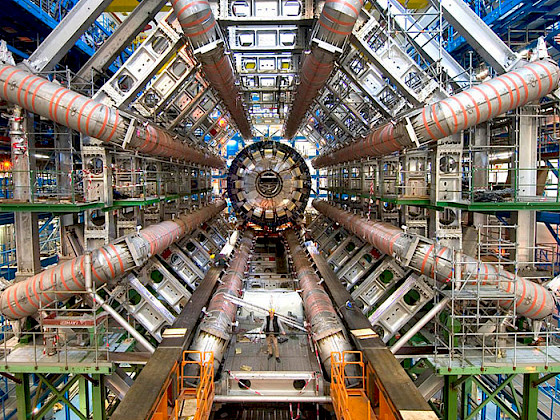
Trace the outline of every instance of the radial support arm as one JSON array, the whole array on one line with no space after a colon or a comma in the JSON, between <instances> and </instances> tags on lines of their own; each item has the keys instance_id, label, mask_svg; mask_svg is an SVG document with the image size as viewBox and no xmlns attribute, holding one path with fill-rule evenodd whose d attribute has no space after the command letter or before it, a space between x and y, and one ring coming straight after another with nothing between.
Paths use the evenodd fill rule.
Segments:
<instances>
[{"instance_id":1,"label":"radial support arm","mask_svg":"<svg viewBox=\"0 0 560 420\"><path fill-rule=\"evenodd\" d=\"M362 217L333 206L322 200L314 200L313 205L320 213L343 226L360 238L373 245L380 251L397 259L404 265L412 268L443 283L449 283L455 276L466 281L471 285L493 286L505 294L516 297L513 299L504 299L499 302L504 309L509 310L514 304L518 315L534 319L541 319L551 314L555 307L555 301L551 292L543 286L504 270L493 264L482 262L464 254L456 253L451 249L414 234L406 233L399 228L387 223L375 221L370 221Z\"/></svg>"}]
</instances>

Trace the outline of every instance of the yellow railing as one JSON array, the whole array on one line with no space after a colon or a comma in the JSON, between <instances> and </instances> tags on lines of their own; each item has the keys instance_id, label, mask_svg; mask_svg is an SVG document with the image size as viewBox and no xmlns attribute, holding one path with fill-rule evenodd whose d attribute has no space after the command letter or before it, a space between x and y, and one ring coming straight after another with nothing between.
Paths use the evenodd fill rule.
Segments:
<instances>
[{"instance_id":1,"label":"yellow railing","mask_svg":"<svg viewBox=\"0 0 560 420\"><path fill-rule=\"evenodd\" d=\"M331 394L333 406L338 420L372 420L376 418L371 407L369 400L366 394L367 386L365 372L365 366L361 352L357 351L347 351L343 352L331 352Z\"/></svg>"},{"instance_id":2,"label":"yellow railing","mask_svg":"<svg viewBox=\"0 0 560 420\"><path fill-rule=\"evenodd\" d=\"M179 377L179 394L176 401L174 411L174 416L175 420L179 420L185 418L184 411L192 410L187 418L195 420L208 420L210 415L214 397L214 363L213 352L185 351L183 354L183 359L181 363Z\"/></svg>"}]
</instances>

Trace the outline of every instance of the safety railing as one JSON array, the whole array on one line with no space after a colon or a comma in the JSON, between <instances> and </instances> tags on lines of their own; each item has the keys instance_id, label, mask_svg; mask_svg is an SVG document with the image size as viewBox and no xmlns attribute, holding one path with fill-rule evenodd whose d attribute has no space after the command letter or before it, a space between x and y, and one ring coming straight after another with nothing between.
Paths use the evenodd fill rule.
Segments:
<instances>
[{"instance_id":1,"label":"safety railing","mask_svg":"<svg viewBox=\"0 0 560 420\"><path fill-rule=\"evenodd\" d=\"M337 419L342 420L364 419L371 420L376 418L374 414L369 400L366 394L367 386L365 371L365 366L362 353L358 351L331 352L331 396Z\"/></svg>"},{"instance_id":2,"label":"safety railing","mask_svg":"<svg viewBox=\"0 0 560 420\"><path fill-rule=\"evenodd\" d=\"M210 415L214 397L214 361L213 352L185 351L183 357L180 368L179 393L174 410L174 419L192 418L194 420L207 420Z\"/></svg>"},{"instance_id":3,"label":"safety railing","mask_svg":"<svg viewBox=\"0 0 560 420\"><path fill-rule=\"evenodd\" d=\"M161 390L160 397L154 406L150 420L208 420L210 415L214 397L214 361L213 352L185 351L182 360L174 365Z\"/></svg>"},{"instance_id":4,"label":"safety railing","mask_svg":"<svg viewBox=\"0 0 560 420\"><path fill-rule=\"evenodd\" d=\"M0 370L37 369L47 366L60 369L62 371L79 366L83 368L90 367L111 369L111 362L110 353L116 349L122 339L122 331L108 326L109 319L106 313L97 314L90 308L84 309L74 308L71 316L58 309L43 310L44 315L40 321L42 330L21 332L13 330L6 320L2 323L3 338L0 342Z\"/></svg>"}]
</instances>

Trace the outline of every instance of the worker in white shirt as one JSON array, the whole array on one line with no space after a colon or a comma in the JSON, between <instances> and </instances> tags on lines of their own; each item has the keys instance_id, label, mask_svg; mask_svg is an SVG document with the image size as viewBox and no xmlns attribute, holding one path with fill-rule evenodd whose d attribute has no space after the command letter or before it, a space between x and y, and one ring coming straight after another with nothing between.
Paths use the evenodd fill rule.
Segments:
<instances>
[{"instance_id":1,"label":"worker in white shirt","mask_svg":"<svg viewBox=\"0 0 560 420\"><path fill-rule=\"evenodd\" d=\"M278 341L277 337L279 334L286 335L286 333L283 327L282 323L278 317L275 313L275 309L271 308L263 323L261 327L261 331L266 334L267 338L267 350L269 360L273 355L273 346L274 348L274 356L276 357L276 361L280 362L279 352L278 345Z\"/></svg>"}]
</instances>

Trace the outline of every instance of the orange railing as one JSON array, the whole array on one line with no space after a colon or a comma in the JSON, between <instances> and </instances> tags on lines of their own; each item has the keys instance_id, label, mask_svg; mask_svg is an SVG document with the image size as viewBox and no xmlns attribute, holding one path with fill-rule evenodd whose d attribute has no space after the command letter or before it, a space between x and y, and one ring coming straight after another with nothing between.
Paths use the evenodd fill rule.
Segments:
<instances>
[{"instance_id":1,"label":"orange railing","mask_svg":"<svg viewBox=\"0 0 560 420\"><path fill-rule=\"evenodd\" d=\"M333 406L338 420L373 420L375 417L369 400L366 394L367 386L365 371L365 366L361 352L357 351L331 352L331 394Z\"/></svg>"},{"instance_id":2,"label":"orange railing","mask_svg":"<svg viewBox=\"0 0 560 420\"><path fill-rule=\"evenodd\" d=\"M170 405L170 404L178 394L178 383L177 379L179 376L179 364L175 362L175 364L161 389L163 390L153 410L150 420L170 420L170 411L174 405Z\"/></svg>"},{"instance_id":3,"label":"orange railing","mask_svg":"<svg viewBox=\"0 0 560 420\"><path fill-rule=\"evenodd\" d=\"M186 417L188 418L192 415L194 420L208 420L210 415L214 397L214 363L213 352L184 351L179 373L179 394L175 403L174 416L175 420L179 420ZM188 416L185 416L185 410L190 411Z\"/></svg>"}]
</instances>

